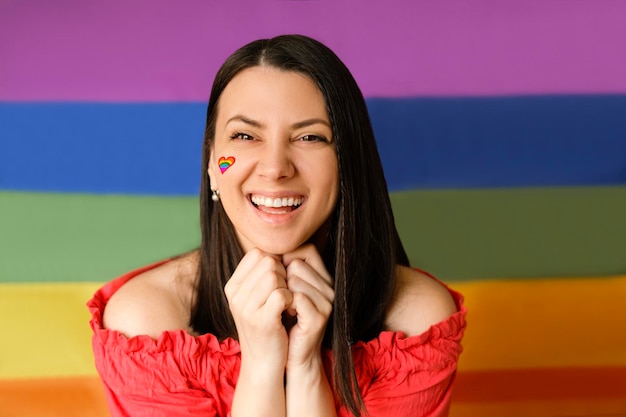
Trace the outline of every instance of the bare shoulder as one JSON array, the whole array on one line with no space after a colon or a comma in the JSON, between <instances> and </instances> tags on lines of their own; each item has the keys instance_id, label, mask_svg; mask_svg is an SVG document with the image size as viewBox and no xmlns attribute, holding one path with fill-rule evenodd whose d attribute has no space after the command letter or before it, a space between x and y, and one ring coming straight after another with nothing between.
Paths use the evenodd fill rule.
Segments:
<instances>
[{"instance_id":1,"label":"bare shoulder","mask_svg":"<svg viewBox=\"0 0 626 417\"><path fill-rule=\"evenodd\" d=\"M398 265L397 272L397 278L398 288L386 319L386 327L390 330L403 332L408 336L413 336L421 334L431 326L444 320L457 311L456 305L449 291L440 283L428 276L414 269Z\"/></svg>"},{"instance_id":2,"label":"bare shoulder","mask_svg":"<svg viewBox=\"0 0 626 417\"><path fill-rule=\"evenodd\" d=\"M139 335L148 335L156 339L163 331L172 330L183 330L192 331L189 327L190 307L193 294L193 282L196 268L195 255L186 255L144 272L128 281L114 293L106 305L103 317L103 321L105 328L118 331L128 337Z\"/></svg>"}]
</instances>

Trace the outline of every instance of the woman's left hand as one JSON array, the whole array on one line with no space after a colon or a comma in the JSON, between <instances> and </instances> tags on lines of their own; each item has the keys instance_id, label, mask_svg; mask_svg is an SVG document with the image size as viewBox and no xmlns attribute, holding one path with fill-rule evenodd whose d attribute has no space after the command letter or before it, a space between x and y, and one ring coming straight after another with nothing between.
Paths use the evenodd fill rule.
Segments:
<instances>
[{"instance_id":1,"label":"woman's left hand","mask_svg":"<svg viewBox=\"0 0 626 417\"><path fill-rule=\"evenodd\" d=\"M292 252L284 255L282 259L286 269L286 285L293 295L292 305L288 308L287 314L296 315L297 321L289 331L289 342L287 362L287 371L302 367L319 367L321 363L321 345L328 319L332 311L334 296L333 279L328 272L321 257L313 244L306 244Z\"/></svg>"}]
</instances>

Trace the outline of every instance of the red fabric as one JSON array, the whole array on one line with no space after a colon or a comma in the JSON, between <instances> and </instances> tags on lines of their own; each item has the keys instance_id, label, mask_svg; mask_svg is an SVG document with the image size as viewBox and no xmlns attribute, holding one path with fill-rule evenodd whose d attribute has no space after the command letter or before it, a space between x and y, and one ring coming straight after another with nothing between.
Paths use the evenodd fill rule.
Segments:
<instances>
[{"instance_id":1,"label":"red fabric","mask_svg":"<svg viewBox=\"0 0 626 417\"><path fill-rule=\"evenodd\" d=\"M118 332L105 329L102 323L103 311L112 294L126 282L141 273L164 263L160 262L128 273L110 282L100 289L87 304L92 316L90 323L94 333L92 341L96 367L104 384L107 400L112 417L147 417L228 416L240 368L240 348L236 341L229 338L220 342L211 334L193 336L182 330L163 332L157 340L147 336L136 336L129 339ZM353 349L356 372L364 402L371 417L394 416L447 416L458 357L462 350L460 342L464 331L466 311L461 294L449 289L457 305L459 311L421 334L406 339L402 333L385 331L372 341L355 343ZM337 408L338 416L352 416L345 409ZM325 352L326 366L330 365L332 358L331 352Z\"/></svg>"}]
</instances>

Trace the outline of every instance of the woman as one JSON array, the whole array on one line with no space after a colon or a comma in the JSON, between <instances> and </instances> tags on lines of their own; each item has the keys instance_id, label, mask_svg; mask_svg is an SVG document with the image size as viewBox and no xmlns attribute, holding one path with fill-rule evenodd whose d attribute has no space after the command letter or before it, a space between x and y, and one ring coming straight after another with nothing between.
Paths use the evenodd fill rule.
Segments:
<instances>
[{"instance_id":1,"label":"woman","mask_svg":"<svg viewBox=\"0 0 626 417\"><path fill-rule=\"evenodd\" d=\"M203 149L201 200L202 241L199 250L125 274L100 290L91 302L94 354L113 416L329 416L446 415L465 322L461 296L424 273L411 268L395 227L383 173L364 99L349 71L327 46L304 36L288 35L249 43L228 58L216 76L209 101Z\"/></svg>"}]
</instances>

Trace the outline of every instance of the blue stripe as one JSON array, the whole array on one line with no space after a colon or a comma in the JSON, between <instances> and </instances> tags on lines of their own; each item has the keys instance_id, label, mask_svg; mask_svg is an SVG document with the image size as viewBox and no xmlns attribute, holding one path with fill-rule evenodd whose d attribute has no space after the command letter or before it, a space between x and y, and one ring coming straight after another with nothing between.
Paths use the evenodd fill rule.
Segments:
<instances>
[{"instance_id":1,"label":"blue stripe","mask_svg":"<svg viewBox=\"0 0 626 417\"><path fill-rule=\"evenodd\" d=\"M197 103L138 104L62 103L8 104L0 104L0 132L4 132L0 153L0 188L12 190L31 190L36 191L183 195L198 194L200 172L200 157L206 109L205 105Z\"/></svg>"},{"instance_id":2,"label":"blue stripe","mask_svg":"<svg viewBox=\"0 0 626 417\"><path fill-rule=\"evenodd\" d=\"M607 185L626 184L626 96L541 96L484 98L373 99L368 102L388 180L393 190L428 188L458 188Z\"/></svg>"},{"instance_id":3,"label":"blue stripe","mask_svg":"<svg viewBox=\"0 0 626 417\"><path fill-rule=\"evenodd\" d=\"M609 96L545 96L482 98L369 99L368 103L390 189L467 188L537 186L598 185L626 184L626 95ZM205 114L205 103L0 103L0 189L41 191L181 195L197 194L200 172L200 153Z\"/></svg>"}]
</instances>

